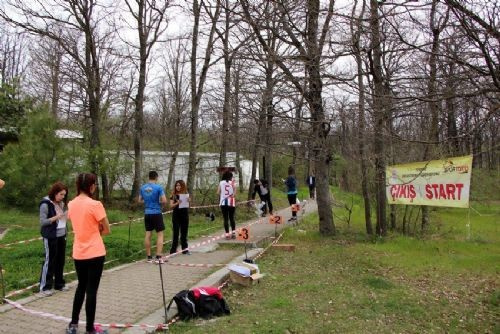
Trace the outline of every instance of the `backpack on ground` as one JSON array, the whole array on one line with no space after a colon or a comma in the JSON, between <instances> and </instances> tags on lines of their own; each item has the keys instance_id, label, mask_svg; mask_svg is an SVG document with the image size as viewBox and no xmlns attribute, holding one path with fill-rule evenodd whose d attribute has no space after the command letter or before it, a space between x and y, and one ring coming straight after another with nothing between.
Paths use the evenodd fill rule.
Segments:
<instances>
[{"instance_id":1,"label":"backpack on ground","mask_svg":"<svg viewBox=\"0 0 500 334\"><path fill-rule=\"evenodd\" d=\"M188 320L196 317L197 315L195 300L194 296L192 291L188 290L182 290L175 295L169 303L167 308L167 312L168 312L173 302L175 301L178 311L178 315L181 320Z\"/></svg>"},{"instance_id":2,"label":"backpack on ground","mask_svg":"<svg viewBox=\"0 0 500 334\"><path fill-rule=\"evenodd\" d=\"M228 306L221 293L220 289L216 287L212 287L199 287L192 290L195 301L197 315L205 319L210 318L214 316L229 315L230 311Z\"/></svg>"},{"instance_id":3,"label":"backpack on ground","mask_svg":"<svg viewBox=\"0 0 500 334\"><path fill-rule=\"evenodd\" d=\"M182 290L175 295L167 306L167 312L169 311L173 302L175 302L178 310L178 315L181 320L189 320L193 318L200 317L207 319L216 316L226 315L230 314L229 308L218 287L199 287L192 290Z\"/></svg>"}]
</instances>

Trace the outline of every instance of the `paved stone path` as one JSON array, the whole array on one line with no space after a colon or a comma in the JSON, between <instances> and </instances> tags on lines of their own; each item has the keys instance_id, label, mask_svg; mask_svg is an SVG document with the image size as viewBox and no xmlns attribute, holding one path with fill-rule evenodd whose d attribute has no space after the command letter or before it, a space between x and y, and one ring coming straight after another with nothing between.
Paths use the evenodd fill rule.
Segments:
<instances>
[{"instance_id":1,"label":"paved stone path","mask_svg":"<svg viewBox=\"0 0 500 334\"><path fill-rule=\"evenodd\" d=\"M141 261L106 270L103 274L98 292L96 322L105 323L140 323L145 319L162 319L161 317L146 318L164 307L163 302L159 266ZM3 304L0 308L0 333L18 334L37 333L41 334L50 333L64 333L66 322L30 314ZM218 269L217 267L192 267L165 264L161 266L167 302L180 290L192 287ZM40 297L38 294L18 301L25 307L34 310L46 312L69 318L71 317L72 304L76 282L68 283L70 290L66 292L58 292L48 297ZM211 264L228 263L239 255L244 254L244 247L239 250L216 250L217 242L191 250L193 255L178 255L170 259L170 263ZM264 238L274 235L275 226L267 223L267 218L262 218L258 224L251 224L249 245L257 243ZM316 211L316 202L309 201L305 207L307 212ZM290 209L283 209L277 213L283 215L286 221L290 216ZM195 240L190 240L190 245L194 245L207 239L206 237ZM235 240L218 240L218 243L242 243ZM126 331L137 333L144 332L143 328ZM237 228L252 223L256 220L238 224ZM118 329L111 329L110 333L115 334L123 331ZM84 306L79 319L85 320ZM211 236L217 236L223 233L222 229ZM84 333L84 325L80 325L80 331ZM159 321L148 324L156 325ZM298 215L304 214L305 210ZM284 226L280 224L279 229Z\"/></svg>"}]
</instances>

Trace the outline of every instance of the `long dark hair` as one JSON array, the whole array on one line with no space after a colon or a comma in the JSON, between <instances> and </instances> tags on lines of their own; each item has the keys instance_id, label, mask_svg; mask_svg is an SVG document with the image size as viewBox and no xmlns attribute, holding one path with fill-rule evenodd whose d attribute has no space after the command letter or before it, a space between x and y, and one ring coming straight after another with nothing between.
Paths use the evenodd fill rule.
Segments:
<instances>
[{"instance_id":1,"label":"long dark hair","mask_svg":"<svg viewBox=\"0 0 500 334\"><path fill-rule=\"evenodd\" d=\"M76 181L77 195L78 195L83 192L83 194L84 192L87 196L92 197L91 188L91 186L97 184L97 177L95 174L91 173L82 173L80 174L79 174Z\"/></svg>"},{"instance_id":2,"label":"long dark hair","mask_svg":"<svg viewBox=\"0 0 500 334\"><path fill-rule=\"evenodd\" d=\"M224 172L222 176L222 180L224 180L228 182L233 178L233 176L232 172L228 171Z\"/></svg>"},{"instance_id":3,"label":"long dark hair","mask_svg":"<svg viewBox=\"0 0 500 334\"><path fill-rule=\"evenodd\" d=\"M182 180L177 180L174 185L173 194L173 195L182 194L187 194L187 188L185 182ZM177 193L176 186L178 183L181 187L181 190L178 192Z\"/></svg>"}]
</instances>

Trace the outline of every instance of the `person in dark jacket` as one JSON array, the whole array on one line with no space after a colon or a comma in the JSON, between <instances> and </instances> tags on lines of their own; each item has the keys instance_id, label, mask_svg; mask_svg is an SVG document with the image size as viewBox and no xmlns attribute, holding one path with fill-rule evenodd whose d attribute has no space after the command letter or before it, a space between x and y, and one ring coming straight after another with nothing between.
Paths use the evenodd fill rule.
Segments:
<instances>
[{"instance_id":1,"label":"person in dark jacket","mask_svg":"<svg viewBox=\"0 0 500 334\"><path fill-rule=\"evenodd\" d=\"M66 185L60 182L56 182L51 187L47 196L42 199L39 206L39 215L45 253L45 259L42 267L40 281L40 292L47 296L53 293L52 289L53 287L57 290L63 291L67 290L63 276L63 272L65 263L66 239L66 219L65 204L67 201L68 189Z\"/></svg>"},{"instance_id":2,"label":"person in dark jacket","mask_svg":"<svg viewBox=\"0 0 500 334\"><path fill-rule=\"evenodd\" d=\"M271 199L271 195L268 182L266 180L262 179L255 179L254 182L254 189L251 196L252 200L255 200L256 194L258 194L261 201L265 203L263 209L262 207L263 214L262 212L262 216L266 216L266 209L270 209L269 210L270 215L273 215L273 205Z\"/></svg>"},{"instance_id":3,"label":"person in dark jacket","mask_svg":"<svg viewBox=\"0 0 500 334\"><path fill-rule=\"evenodd\" d=\"M306 182L309 188L309 192L310 196L311 199L315 199L315 186L316 188L315 180L315 176L311 175L309 175L306 180Z\"/></svg>"},{"instance_id":4,"label":"person in dark jacket","mask_svg":"<svg viewBox=\"0 0 500 334\"><path fill-rule=\"evenodd\" d=\"M285 183L287 191L287 195L288 201L290 205L296 204L297 200L297 180L296 180L294 168L291 165L288 169L288 176L284 183ZM292 217L288 220L291 221L296 221L297 219L297 214L296 212L292 210Z\"/></svg>"}]
</instances>

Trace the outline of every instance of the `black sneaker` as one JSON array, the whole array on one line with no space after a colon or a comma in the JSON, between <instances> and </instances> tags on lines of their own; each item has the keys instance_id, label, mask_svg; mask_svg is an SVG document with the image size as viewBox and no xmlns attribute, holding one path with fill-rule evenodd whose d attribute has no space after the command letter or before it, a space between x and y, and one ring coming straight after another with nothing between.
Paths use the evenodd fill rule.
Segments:
<instances>
[{"instance_id":1,"label":"black sneaker","mask_svg":"<svg viewBox=\"0 0 500 334\"><path fill-rule=\"evenodd\" d=\"M154 262L156 264L160 264L160 265L165 263L168 262L167 258L165 258L161 256L156 256L156 258Z\"/></svg>"},{"instance_id":2,"label":"black sneaker","mask_svg":"<svg viewBox=\"0 0 500 334\"><path fill-rule=\"evenodd\" d=\"M66 329L66 334L77 334L78 332L78 325L76 325L70 324Z\"/></svg>"},{"instance_id":3,"label":"black sneaker","mask_svg":"<svg viewBox=\"0 0 500 334\"><path fill-rule=\"evenodd\" d=\"M147 263L153 263L154 261L152 257L153 256L148 256L147 259Z\"/></svg>"}]
</instances>

